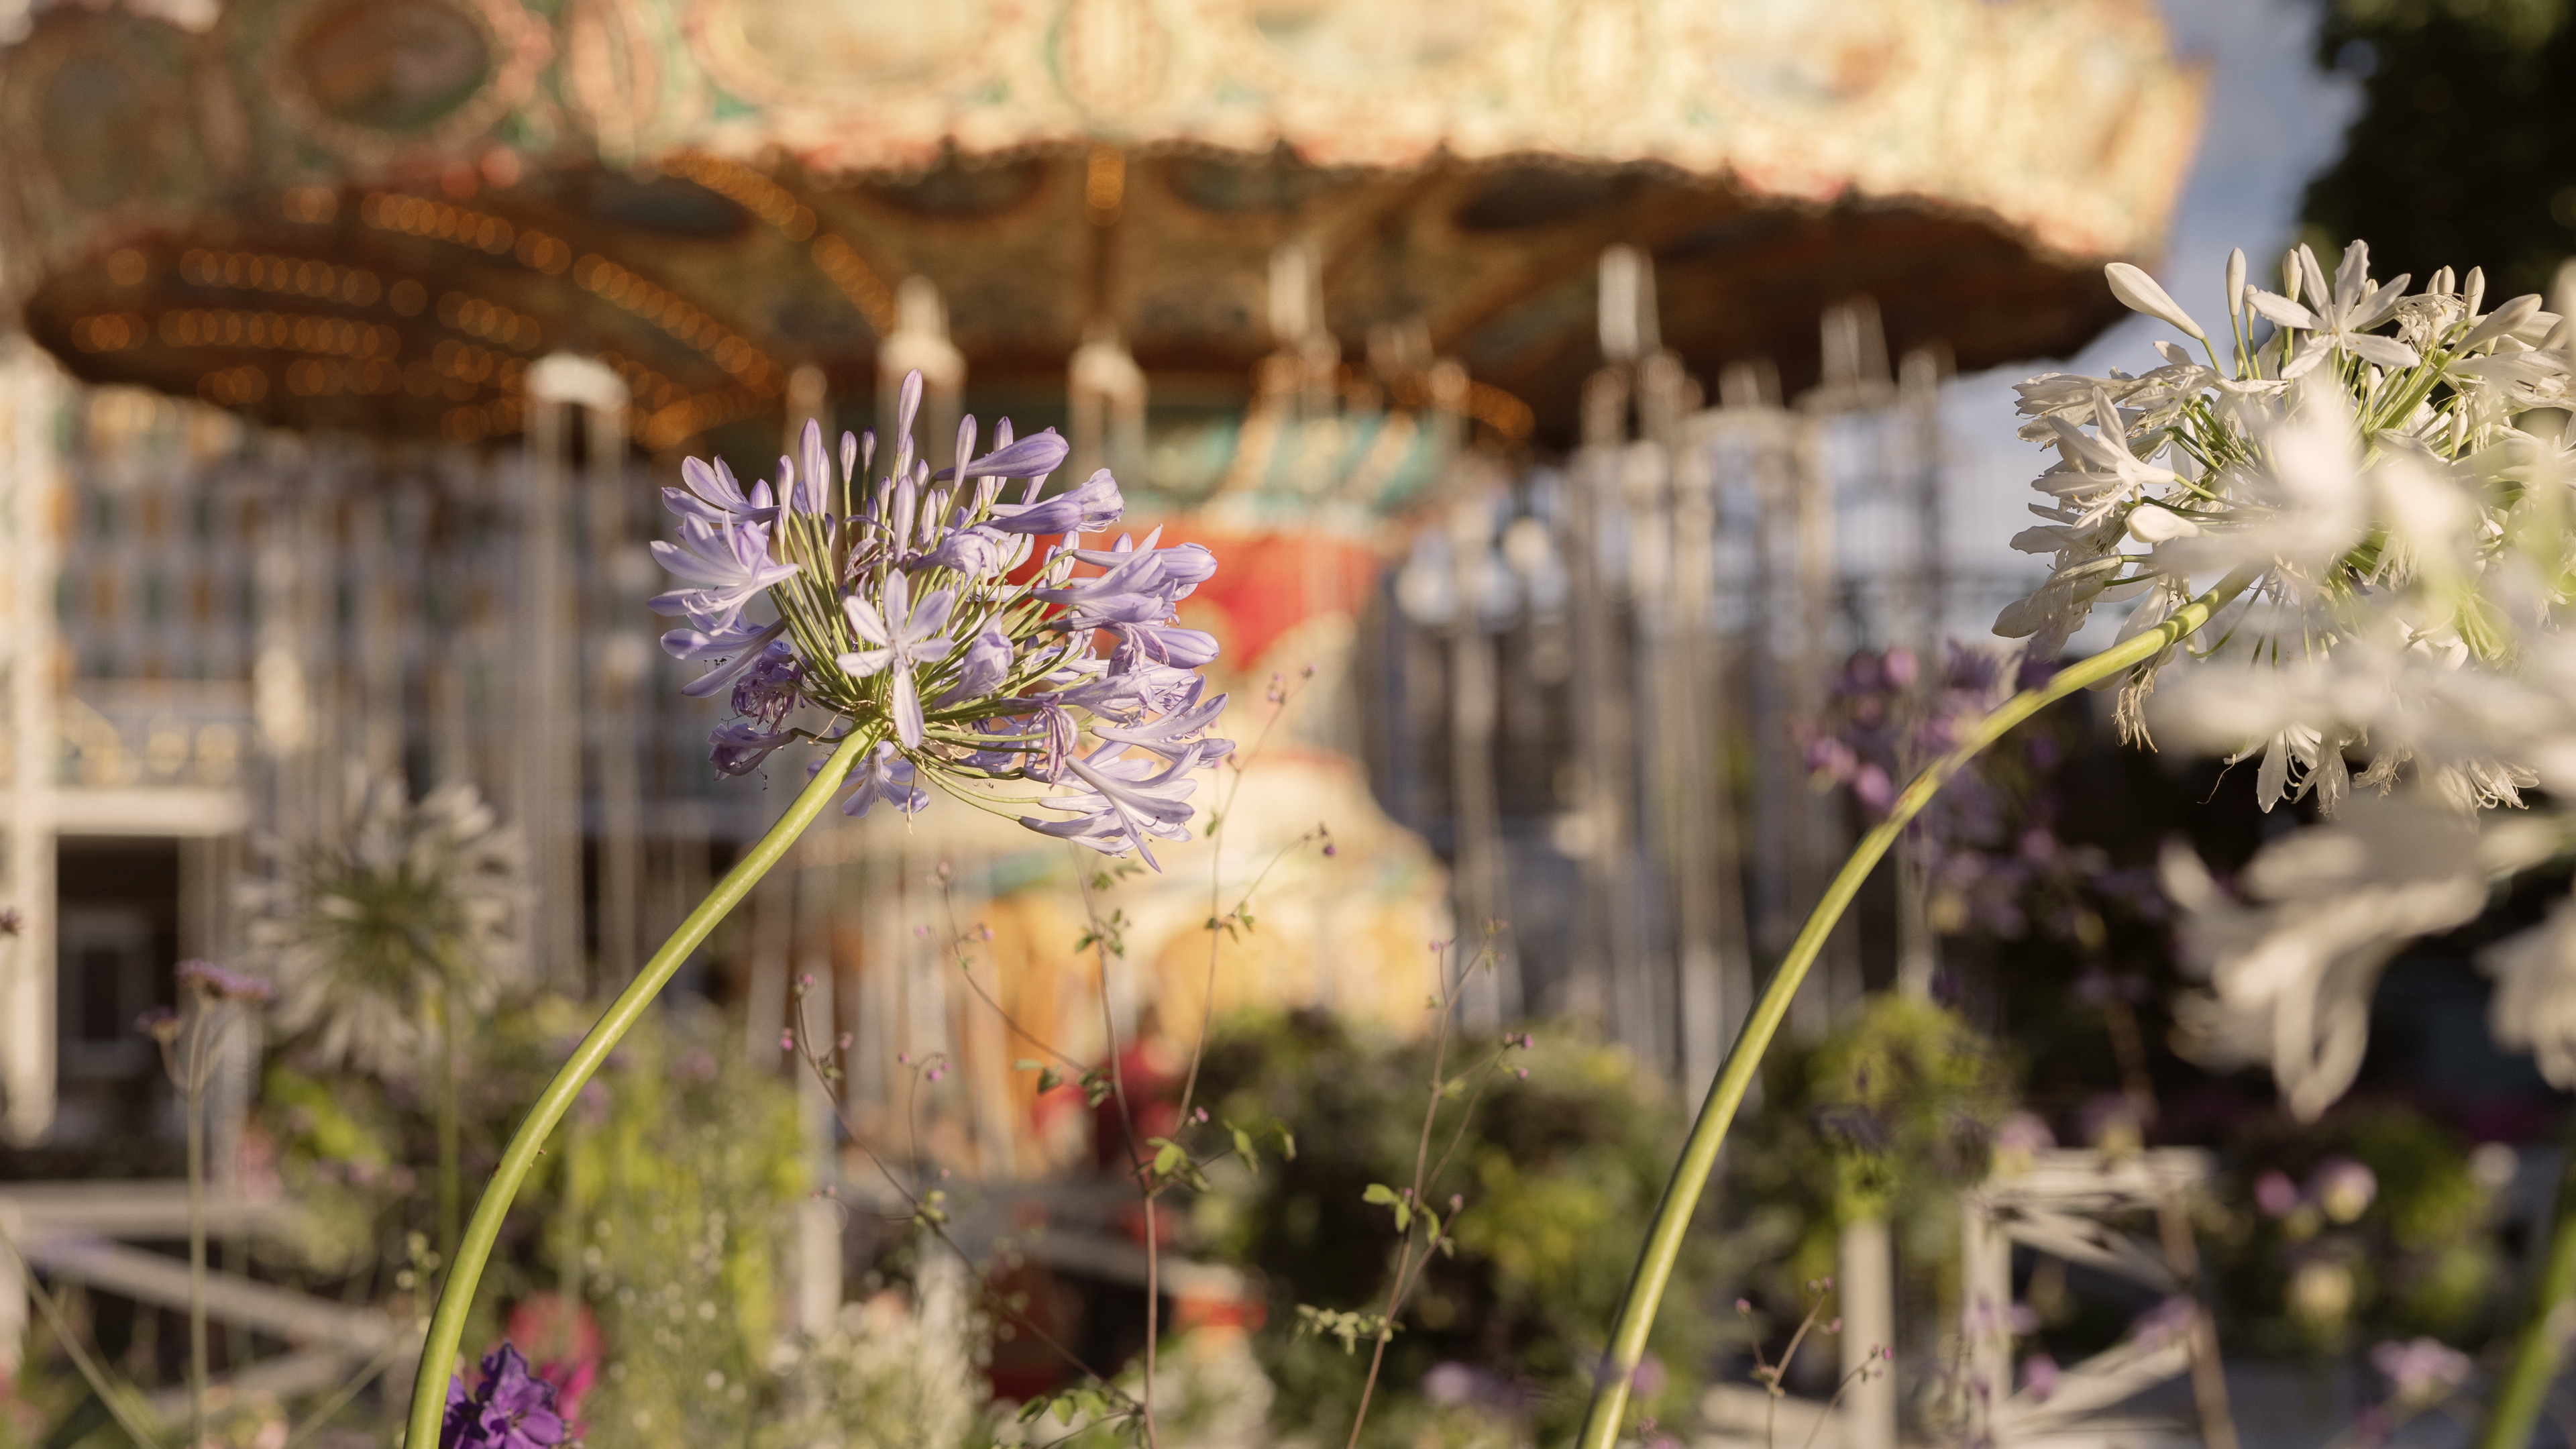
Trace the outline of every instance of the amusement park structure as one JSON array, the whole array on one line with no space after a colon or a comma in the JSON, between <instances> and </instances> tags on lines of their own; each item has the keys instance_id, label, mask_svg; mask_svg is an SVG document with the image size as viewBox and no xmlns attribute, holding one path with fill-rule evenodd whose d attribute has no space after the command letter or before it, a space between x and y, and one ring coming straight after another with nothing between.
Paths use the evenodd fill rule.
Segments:
<instances>
[{"instance_id":1,"label":"amusement park structure","mask_svg":"<svg viewBox=\"0 0 2576 1449\"><path fill-rule=\"evenodd\" d=\"M1339 846L1274 874L1258 942L1227 948L1219 1001L1328 1006L1404 1024L1419 1012L1426 940L1493 938L1489 1015L1572 1010L1691 1086L1706 1079L1756 976L1839 851L1836 809L1804 787L1789 721L1814 718L1829 661L1860 645L1924 645L1979 592L1944 556L1934 397L1947 372L2072 351L2116 315L2099 266L2155 252L2196 137L2202 84L2144 0L1465 0L1392 6L1345 0L133 0L37 9L0 59L0 287L24 328L0 389L0 664L9 712L0 896L25 922L0 948L0 1100L13 1141L81 1141L126 1121L147 1064L125 1030L171 955L222 953L246 836L328 832L366 775L476 784L528 842L532 970L575 994L621 978L788 792L705 769L706 715L651 643L653 491L693 452L758 477L794 428L883 426L896 378L921 370L936 462L961 409L1067 430L1077 470L1112 465L1145 523L1217 546L1224 570L1190 605L1225 641L1241 734L1259 731L1267 680L1289 697L1224 837L1131 889L1141 986L1115 1016L1193 1020L1205 999L1207 881L1241 881L1321 818ZM811 972L861 1045L847 1089L863 1123L904 1052L951 1048L1000 1102L1026 1096L912 932L953 881L991 925L1020 1017L1085 1047L1069 866L949 816L880 816L813 835L700 978L748 1003L750 1043L773 1042L792 975ZM957 1124L980 1174L1031 1176L1053 1162L1008 1115ZM1816 990L1818 1022L1871 980L1851 948ZM1899 983L1928 980L1928 937L1899 942Z\"/></svg>"},{"instance_id":2,"label":"amusement park structure","mask_svg":"<svg viewBox=\"0 0 2576 1449\"><path fill-rule=\"evenodd\" d=\"M538 971L572 990L622 975L723 843L757 827L768 794L708 779L642 608L651 486L679 452L729 452L748 477L802 418L866 426L901 370L925 372L933 452L962 402L1067 432L1173 528L1225 545L1227 581L1206 600L1246 681L1317 667L1270 769L1321 772L1280 796L1342 812L1334 901L1263 993L1375 1011L1419 995L1379 948L1450 932L1438 863L1376 807L1351 761L1371 755L1380 798L1453 860L1459 921L1505 918L1521 855L1570 878L1556 920L1513 928L1499 1010L1578 1007L1666 1065L1698 1076L1831 830L1780 752L1821 657L1945 609L1929 399L1941 371L2069 350L2108 320L2098 262L2153 250L2195 132L2199 84L2144 5L2121 0L1767 5L1744 0L1495 0L1384 13L1355 3L788 4L749 0L239 0L219 8L44 9L0 64L6 288L34 345L12 382L10 702L28 741L11 762L7 898L50 897L54 840L179 839L181 915L140 936L98 912L32 910L9 971L8 1123L28 1139L52 1118L55 1020L121 1020L123 966L71 977L77 1011L54 1002L58 928L105 964L157 942L217 950L240 832L326 829L350 767L479 784L528 836L537 898L587 904L531 916ZM1753 751L1748 823L1791 844L1739 857L1718 800ZM831 958L822 906L743 948ZM1507 843L1506 816L1545 820L1545 841Z\"/></svg>"}]
</instances>

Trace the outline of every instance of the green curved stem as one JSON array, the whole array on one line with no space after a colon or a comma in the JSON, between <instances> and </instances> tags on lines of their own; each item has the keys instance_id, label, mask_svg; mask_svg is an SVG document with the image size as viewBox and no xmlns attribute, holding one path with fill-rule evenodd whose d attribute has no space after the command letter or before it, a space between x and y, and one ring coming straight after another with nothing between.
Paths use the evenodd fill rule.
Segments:
<instances>
[{"instance_id":1,"label":"green curved stem","mask_svg":"<svg viewBox=\"0 0 2576 1449\"><path fill-rule=\"evenodd\" d=\"M2475 1443L2478 1449L2519 1449L2530 1444L2560 1365L2568 1327L2568 1306L2576 1297L2576 1139L2572 1139L2558 1185L2547 1244L2525 1321Z\"/></svg>"},{"instance_id":2,"label":"green curved stem","mask_svg":"<svg viewBox=\"0 0 2576 1449\"><path fill-rule=\"evenodd\" d=\"M586 1083L691 952L770 869L829 803L851 768L876 741L873 732L856 731L831 753L782 817L715 885L605 1012L553 1078L514 1134L455 1251L430 1323L413 1388L405 1443L415 1449L434 1449L439 1442L449 1380L474 1295L512 1201L547 1139Z\"/></svg>"},{"instance_id":3,"label":"green curved stem","mask_svg":"<svg viewBox=\"0 0 2576 1449\"><path fill-rule=\"evenodd\" d=\"M1653 1218L1612 1334L1577 1449L1614 1449L1633 1377L1700 1196L1755 1072L1825 942L1873 869L1914 817L1974 757L2051 703L2142 663L2201 628L2213 614L2247 589L2258 571L2242 567L2159 625L2057 673L2044 686L2017 694L1967 728L1954 748L1921 771L1894 803L1888 817L1864 836L1826 890L1766 986L1713 1083Z\"/></svg>"}]
</instances>

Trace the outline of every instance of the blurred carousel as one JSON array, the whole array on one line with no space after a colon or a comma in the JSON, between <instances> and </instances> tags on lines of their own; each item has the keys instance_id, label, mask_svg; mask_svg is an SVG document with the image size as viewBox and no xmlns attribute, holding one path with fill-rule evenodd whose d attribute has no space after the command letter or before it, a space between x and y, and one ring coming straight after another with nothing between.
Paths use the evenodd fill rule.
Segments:
<instances>
[{"instance_id":1,"label":"blurred carousel","mask_svg":"<svg viewBox=\"0 0 2576 1449\"><path fill-rule=\"evenodd\" d=\"M1393 7L1350 0L575 0L135 0L39 9L0 60L0 276L28 339L8 368L0 491L11 752L0 898L26 912L0 1000L10 1134L80 1133L110 1126L118 1053L91 1026L131 1021L154 953L221 953L240 836L330 829L350 769L477 783L527 835L540 912L527 923L543 979L572 992L620 979L786 795L779 780L711 781L702 759L708 717L649 643L654 491L685 453L721 452L752 477L802 421L873 426L904 370L929 378L934 458L961 408L1068 431L1081 470L1116 467L1138 521L1216 546L1225 571L1189 605L1224 640L1238 736L1280 719L1245 767L1202 788L1235 801L1223 835L1113 889L1133 970L1105 1014L1124 1033L1196 1021L1202 1001L1330 1006L1408 1027L1420 1017L1434 942L1498 913L1510 884L1464 835L1435 850L1388 815L1361 766L1385 681L1412 667L1365 647L1387 563L1460 528L1457 500L1510 492L1536 457L1644 458L1568 472L1574 498L1669 499L1705 378L1738 377L1752 409L1826 385L1893 400L1891 357L1939 347L1965 369L2072 349L2111 319L2098 264L2154 250L2197 132L2200 87L2144 0L1464 0ZM891 1101L908 1057L948 1050L999 1104L1035 1090L1015 1044L957 988L950 924L990 926L989 978L1020 1019L1078 1057L1104 1048L1074 864L939 809L818 830L706 965L712 983L749 1002L748 1049L774 1042L793 976L811 971L862 1044L853 1105ZM947 1154L991 1177L1037 1174L1065 1158L1037 1113L963 1111ZM148 929L117 928L101 850L176 841L175 904ZM1251 936L1214 945L1204 923L1273 863ZM1857 294L1876 298L1867 349L1815 321ZM1506 972L1478 1008L1500 1016L1526 1004ZM1290 848L1320 822L1336 851Z\"/></svg>"}]
</instances>

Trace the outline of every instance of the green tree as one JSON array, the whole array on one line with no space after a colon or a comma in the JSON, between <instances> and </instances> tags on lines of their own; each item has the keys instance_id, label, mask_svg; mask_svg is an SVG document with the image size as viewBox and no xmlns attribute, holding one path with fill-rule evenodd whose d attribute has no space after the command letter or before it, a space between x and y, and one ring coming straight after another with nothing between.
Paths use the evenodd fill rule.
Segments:
<instances>
[{"instance_id":1,"label":"green tree","mask_svg":"<svg viewBox=\"0 0 2576 1449\"><path fill-rule=\"evenodd\" d=\"M2328 0L2318 39L2320 61L2362 79L2366 104L2350 128L2343 158L2309 185L2303 209L2311 240L2368 239L2377 275L2412 274L2420 281L2440 265L2484 267L2490 298L2547 291L2560 263L2576 251L2576 112L2566 101L2576 90L2576 26L2570 26L2568 0Z\"/></svg>"}]
</instances>

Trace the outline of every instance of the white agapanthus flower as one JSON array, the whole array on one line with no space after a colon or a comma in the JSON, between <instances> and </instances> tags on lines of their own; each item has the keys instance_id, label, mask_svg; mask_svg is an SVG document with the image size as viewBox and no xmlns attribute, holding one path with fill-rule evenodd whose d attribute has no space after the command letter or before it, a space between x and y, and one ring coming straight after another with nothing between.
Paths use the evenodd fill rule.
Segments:
<instances>
[{"instance_id":1,"label":"white agapanthus flower","mask_svg":"<svg viewBox=\"0 0 2576 1449\"><path fill-rule=\"evenodd\" d=\"M2445 802L2411 794L2391 799L2364 796L2335 821L2289 835L2259 851L2242 878L2243 900L2230 897L2186 848L2170 848L2163 863L2164 888L2182 912L2179 934L2186 968L2210 985L2176 1002L2176 1027L2184 1048L2207 1065L2269 1067L2294 1115L2312 1120L2348 1088L2364 1057L2373 991L2387 962L2411 939L2465 924L2483 911L2495 883L2549 855L2562 837L2542 821L2519 820L2516 828L2480 830L2478 818ZM2569 993L2568 1027L2576 1028L2576 992ZM2576 1061L2576 1029L2560 1049Z\"/></svg>"},{"instance_id":2,"label":"white agapanthus flower","mask_svg":"<svg viewBox=\"0 0 2576 1449\"><path fill-rule=\"evenodd\" d=\"M442 785L414 803L400 778L358 776L337 833L307 843L267 843L268 875L244 882L240 894L247 915L245 964L271 977L278 988L277 1027L289 1037L303 1036L319 1064L386 1078L404 1078L424 1068L442 1014L486 1011L523 954L513 927L526 892L524 854L518 838L468 784Z\"/></svg>"},{"instance_id":3,"label":"white agapanthus flower","mask_svg":"<svg viewBox=\"0 0 2576 1449\"><path fill-rule=\"evenodd\" d=\"M2214 338L2143 272L2115 265L2109 281L2122 301L2201 342L2201 355L2160 342L2164 365L2139 375L2044 375L2020 385L2023 436L2055 449L2058 461L2038 478L2040 524L2013 539L2017 549L2053 556L2047 581L2002 612L1995 629L2054 656L2098 604L2137 599L2123 638L2157 624L2204 587L2228 577L2246 585L2190 646L2198 657L2261 667L2210 672L2190 707L2162 712L2199 742L2262 761L2255 779L2263 808L2316 791L2331 808L2353 781L2345 755L2360 751L2368 783L2388 785L2410 745L2336 711L2298 710L2263 720L2222 700L2257 676L2322 665L2367 635L2430 660L2497 659L2511 625L2564 592L2569 436L2531 410L2569 397L2568 337L2560 319L2527 296L2482 313L2483 277L2437 274L2421 294L2370 278L2367 247L2355 242L2330 279L2305 246L2289 254L2278 294L2245 283L2242 253L2230 257L2224 332ZM2126 736L2145 737L2144 702L2173 650L2128 672L2117 717ZM2479 776L2471 794L2508 798L2519 768L2490 761L2436 767ZM2305 687L2257 688L2285 708Z\"/></svg>"},{"instance_id":4,"label":"white agapanthus flower","mask_svg":"<svg viewBox=\"0 0 2576 1449\"><path fill-rule=\"evenodd\" d=\"M2023 542L2058 554L2051 580L1998 625L2054 644L2095 602L2144 587L2129 633L2152 625L2193 595L2193 580L2226 575L2249 585L2192 645L2204 661L2158 701L2159 729L2255 766L2260 806L2313 796L2330 820L2267 845L2231 896L2185 851L2164 862L2187 964L2208 986L2176 1003L2182 1044L2211 1065L2268 1065L2295 1114L2313 1118L2347 1089L2366 1049L2370 1000L2383 967L2407 942L2475 920L2503 881L2576 850L2576 813L2524 809L2526 789L2576 800L2576 643L2560 627L2576 591L2576 442L2566 423L2572 366L2569 325L2526 296L2483 311L2483 278L2437 274L2420 294L2369 277L2367 250L2355 243L2329 280L2305 247L2290 254L2279 294L2244 284L2240 257L2229 267L2229 366L2165 346L2166 366L2137 378L2041 379L2024 386L2024 408L2062 459L2037 485L2060 502L2042 511L2063 531ZM2576 905L2562 905L2545 925L2487 953L2483 964L2499 981L2493 1027L2501 1044L2534 1051L2552 1081L2576 1085ZM2168 296L2113 279L2123 301L2198 335ZM2131 672L2120 718L2134 733L2159 659Z\"/></svg>"}]
</instances>

